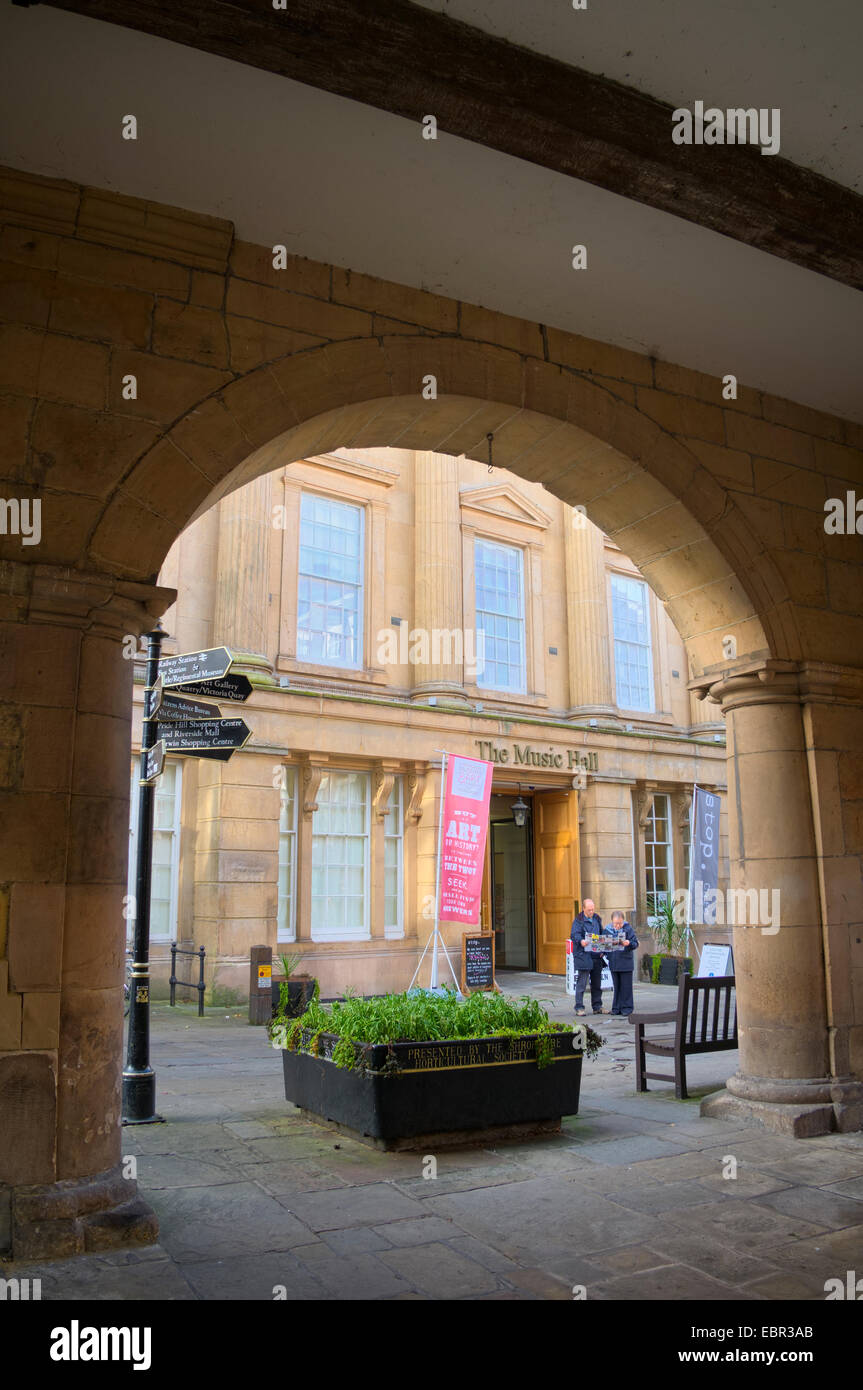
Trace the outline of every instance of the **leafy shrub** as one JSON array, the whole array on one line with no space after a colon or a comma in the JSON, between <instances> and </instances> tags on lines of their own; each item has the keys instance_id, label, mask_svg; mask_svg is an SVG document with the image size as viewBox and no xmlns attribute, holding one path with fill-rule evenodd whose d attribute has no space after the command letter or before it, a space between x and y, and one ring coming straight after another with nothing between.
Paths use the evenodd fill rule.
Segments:
<instances>
[{"instance_id":1,"label":"leafy shrub","mask_svg":"<svg viewBox=\"0 0 863 1390\"><path fill-rule=\"evenodd\" d=\"M365 1048L371 1044L393 1044L399 1042L471 1039L536 1034L536 1062L542 1067L553 1062L550 1034L571 1031L570 1024L552 1021L540 1003L526 996L516 1000L493 994L476 993L461 1001L453 990L439 995L415 991L366 999L351 997L324 1008L315 998L301 1017L289 1019L280 1008L274 1016L270 1031L276 1045L316 1054L322 1032L339 1036L331 1058L337 1066L348 1070L364 1066ZM585 1025L585 1051L588 1057L595 1056L604 1039ZM394 1053L386 1070L396 1067Z\"/></svg>"}]
</instances>

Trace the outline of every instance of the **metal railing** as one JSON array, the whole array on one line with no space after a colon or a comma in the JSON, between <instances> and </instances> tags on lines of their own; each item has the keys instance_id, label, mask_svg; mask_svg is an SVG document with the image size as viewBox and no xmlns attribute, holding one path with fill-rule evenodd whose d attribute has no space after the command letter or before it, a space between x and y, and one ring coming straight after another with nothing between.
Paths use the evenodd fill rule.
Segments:
<instances>
[{"instance_id":1,"label":"metal railing","mask_svg":"<svg viewBox=\"0 0 863 1390\"><path fill-rule=\"evenodd\" d=\"M203 1018L204 1010L204 994L205 990L204 975L205 947L201 947L197 950L185 950L172 943L171 948L170 1000L170 1005L175 1006L176 985L197 990L198 994L198 1016ZM199 961L199 982L179 980L176 975L176 959L177 955L197 957Z\"/></svg>"}]
</instances>

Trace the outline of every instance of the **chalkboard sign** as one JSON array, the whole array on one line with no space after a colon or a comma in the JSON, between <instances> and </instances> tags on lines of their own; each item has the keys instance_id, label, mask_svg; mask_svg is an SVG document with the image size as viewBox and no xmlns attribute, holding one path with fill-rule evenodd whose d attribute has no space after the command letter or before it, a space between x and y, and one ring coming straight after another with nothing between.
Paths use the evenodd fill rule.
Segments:
<instances>
[{"instance_id":1,"label":"chalkboard sign","mask_svg":"<svg viewBox=\"0 0 863 1390\"><path fill-rule=\"evenodd\" d=\"M462 992L468 994L475 991L496 990L494 971L495 939L493 933L463 934L461 981Z\"/></svg>"}]
</instances>

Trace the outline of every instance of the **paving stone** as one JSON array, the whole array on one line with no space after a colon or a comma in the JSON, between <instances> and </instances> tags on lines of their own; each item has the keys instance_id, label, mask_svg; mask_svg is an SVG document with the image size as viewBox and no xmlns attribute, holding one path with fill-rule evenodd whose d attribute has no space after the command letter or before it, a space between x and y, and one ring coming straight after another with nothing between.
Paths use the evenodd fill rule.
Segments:
<instances>
[{"instance_id":1,"label":"paving stone","mask_svg":"<svg viewBox=\"0 0 863 1390\"><path fill-rule=\"evenodd\" d=\"M439 1241L448 1241L464 1233L453 1222L444 1220L438 1217L425 1215L418 1218L409 1218L391 1222L374 1228L377 1233L385 1238L390 1245L397 1247L410 1246Z\"/></svg>"},{"instance_id":2,"label":"paving stone","mask_svg":"<svg viewBox=\"0 0 863 1390\"><path fill-rule=\"evenodd\" d=\"M405 1217L419 1217L425 1214L422 1207L389 1184L377 1184L318 1193L303 1194L291 1199L291 1210L310 1229L317 1232L362 1225L374 1226Z\"/></svg>"},{"instance_id":3,"label":"paving stone","mask_svg":"<svg viewBox=\"0 0 863 1390\"><path fill-rule=\"evenodd\" d=\"M487 1245L471 1236L460 1235L447 1241L452 1250L476 1261L492 1272L503 1273L519 1268L514 1262L491 1246Z\"/></svg>"},{"instance_id":4,"label":"paving stone","mask_svg":"<svg viewBox=\"0 0 863 1390\"><path fill-rule=\"evenodd\" d=\"M861 1224L861 1205L852 1198L825 1190L811 1187L790 1187L776 1192L762 1195L755 1199L756 1203L794 1218L798 1217L824 1228L837 1229Z\"/></svg>"},{"instance_id":5,"label":"paving stone","mask_svg":"<svg viewBox=\"0 0 863 1390\"><path fill-rule=\"evenodd\" d=\"M240 1122L225 1122L225 1128L241 1139L252 1139L268 1137L272 1137L271 1127L264 1124L259 1121L244 1121Z\"/></svg>"},{"instance_id":6,"label":"paving stone","mask_svg":"<svg viewBox=\"0 0 863 1390\"><path fill-rule=\"evenodd\" d=\"M660 1213L672 1209L705 1205L715 1201L715 1196L706 1191L698 1182L685 1180L676 1182L643 1184L636 1179L629 1188L622 1188L609 1195L609 1199L632 1210L650 1213Z\"/></svg>"},{"instance_id":7,"label":"paving stone","mask_svg":"<svg viewBox=\"0 0 863 1390\"><path fill-rule=\"evenodd\" d=\"M227 1259L198 1261L182 1266L184 1275L199 1299L210 1301L306 1301L326 1299L328 1290L294 1255L286 1252L263 1252L240 1257L233 1256Z\"/></svg>"},{"instance_id":8,"label":"paving stone","mask_svg":"<svg viewBox=\"0 0 863 1390\"><path fill-rule=\"evenodd\" d=\"M616 1165L633 1163L643 1159L651 1159L663 1156L670 1158L677 1156L682 1152L681 1148L665 1140L650 1136L639 1135L631 1138L624 1138L582 1145L579 1149L580 1158L592 1163Z\"/></svg>"},{"instance_id":9,"label":"paving stone","mask_svg":"<svg viewBox=\"0 0 863 1390\"><path fill-rule=\"evenodd\" d=\"M766 1259L784 1268L814 1274L820 1274L823 1278L836 1277L844 1278L847 1270L856 1270L859 1277L863 1277L863 1224L836 1231L828 1231L791 1243L783 1242L758 1252Z\"/></svg>"},{"instance_id":10,"label":"paving stone","mask_svg":"<svg viewBox=\"0 0 863 1390\"><path fill-rule=\"evenodd\" d=\"M348 1257L339 1255L315 1260L311 1268L315 1279L325 1287L328 1296L339 1300L352 1301L387 1298L413 1291L409 1280L402 1278L399 1271L391 1268L383 1262L391 1252L384 1252L381 1256L364 1254Z\"/></svg>"},{"instance_id":11,"label":"paving stone","mask_svg":"<svg viewBox=\"0 0 863 1390\"><path fill-rule=\"evenodd\" d=\"M382 1254L379 1259L409 1284L434 1299L455 1299L464 1298L490 1291L498 1287L498 1276L469 1258L439 1242L418 1247L411 1247Z\"/></svg>"},{"instance_id":12,"label":"paving stone","mask_svg":"<svg viewBox=\"0 0 863 1390\"><path fill-rule=\"evenodd\" d=\"M251 1183L236 1183L217 1187L181 1188L160 1192L154 1202L160 1222L160 1241L173 1258L183 1263L201 1259L224 1259L258 1251L286 1250L310 1240L310 1229L276 1200Z\"/></svg>"},{"instance_id":13,"label":"paving stone","mask_svg":"<svg viewBox=\"0 0 863 1390\"><path fill-rule=\"evenodd\" d=\"M605 1254L597 1253L592 1258L593 1263L603 1270L619 1274L636 1273L674 1262L670 1257L659 1254L645 1246L631 1246Z\"/></svg>"},{"instance_id":14,"label":"paving stone","mask_svg":"<svg viewBox=\"0 0 863 1390\"><path fill-rule=\"evenodd\" d=\"M730 1198L723 1202L703 1205L693 1209L667 1211L664 1219L682 1231L691 1233L714 1229L720 1234L722 1243L744 1251L757 1251L762 1247L805 1238L819 1233L819 1227L799 1218L784 1216L754 1202Z\"/></svg>"},{"instance_id":15,"label":"paving stone","mask_svg":"<svg viewBox=\"0 0 863 1390\"><path fill-rule=\"evenodd\" d=\"M630 1212L599 1194L580 1189L572 1182L560 1177L548 1179L536 1179L510 1186L485 1188L433 1199L428 1204L440 1215L450 1217L468 1233L524 1264L540 1265L556 1257L582 1256L611 1247L648 1241L661 1228L653 1217Z\"/></svg>"},{"instance_id":16,"label":"paving stone","mask_svg":"<svg viewBox=\"0 0 863 1390\"><path fill-rule=\"evenodd\" d=\"M681 1263L703 1271L727 1284L742 1284L777 1271L777 1265L772 1258L761 1253L751 1255L726 1245L706 1234L685 1234L671 1229L651 1242L649 1248L666 1263Z\"/></svg>"},{"instance_id":17,"label":"paving stone","mask_svg":"<svg viewBox=\"0 0 863 1390\"><path fill-rule=\"evenodd\" d=\"M727 1285L699 1270L683 1265L667 1265L639 1273L622 1276L591 1292L592 1297L605 1301L611 1298L618 1300L659 1301L736 1301L753 1297L739 1288Z\"/></svg>"},{"instance_id":18,"label":"paving stone","mask_svg":"<svg viewBox=\"0 0 863 1390\"><path fill-rule=\"evenodd\" d=\"M794 1183L810 1186L824 1186L863 1175L863 1151L838 1151L824 1147L818 1150L787 1153L775 1160L765 1159L759 1164L764 1170Z\"/></svg>"},{"instance_id":19,"label":"paving stone","mask_svg":"<svg viewBox=\"0 0 863 1390\"><path fill-rule=\"evenodd\" d=\"M857 1177L838 1183L832 1185L828 1190L834 1191L841 1195L853 1198L859 1201L863 1201L863 1177Z\"/></svg>"},{"instance_id":20,"label":"paving stone","mask_svg":"<svg viewBox=\"0 0 863 1390\"><path fill-rule=\"evenodd\" d=\"M232 1165L220 1161L215 1154L205 1159L174 1154L147 1154L140 1157L137 1164L137 1176L140 1187L149 1191L167 1188L211 1186L236 1181L236 1172Z\"/></svg>"},{"instance_id":21,"label":"paving stone","mask_svg":"<svg viewBox=\"0 0 863 1390\"><path fill-rule=\"evenodd\" d=\"M739 1167L735 1178L724 1178L718 1163L716 1170L698 1178L698 1183L706 1193L732 1195L738 1198L758 1197L766 1193L781 1191L790 1185L784 1180L761 1172L755 1169Z\"/></svg>"},{"instance_id":22,"label":"paving stone","mask_svg":"<svg viewBox=\"0 0 863 1390\"><path fill-rule=\"evenodd\" d=\"M82 1300L109 1301L148 1301L152 1300L195 1301L197 1296L183 1272L171 1259L167 1251L162 1246L153 1248L158 1250L158 1258L136 1262L112 1263L98 1256L80 1256L73 1259L36 1263L0 1263L0 1278L38 1279L42 1281L42 1301L75 1302Z\"/></svg>"},{"instance_id":23,"label":"paving stone","mask_svg":"<svg viewBox=\"0 0 863 1390\"><path fill-rule=\"evenodd\" d=\"M343 1180L327 1172L316 1164L306 1160L293 1160L282 1162L241 1165L235 1171L243 1178L257 1183L267 1192L275 1196L286 1196L309 1192L336 1189L345 1186Z\"/></svg>"},{"instance_id":24,"label":"paving stone","mask_svg":"<svg viewBox=\"0 0 863 1390\"><path fill-rule=\"evenodd\" d=\"M363 1227L324 1232L323 1241L332 1253L349 1256L393 1248L394 1243L376 1230ZM388 1229L384 1226L381 1231Z\"/></svg>"},{"instance_id":25,"label":"paving stone","mask_svg":"<svg viewBox=\"0 0 863 1390\"><path fill-rule=\"evenodd\" d=\"M777 1271L743 1286L746 1292L758 1295L762 1298L776 1301L825 1300L824 1281L811 1275Z\"/></svg>"},{"instance_id":26,"label":"paving stone","mask_svg":"<svg viewBox=\"0 0 863 1390\"><path fill-rule=\"evenodd\" d=\"M522 1296L526 1294L538 1299L553 1301L570 1301L573 1297L572 1289L566 1280L549 1275L545 1270L538 1268L522 1268L505 1276L508 1283L514 1284L518 1290L522 1291Z\"/></svg>"}]
</instances>

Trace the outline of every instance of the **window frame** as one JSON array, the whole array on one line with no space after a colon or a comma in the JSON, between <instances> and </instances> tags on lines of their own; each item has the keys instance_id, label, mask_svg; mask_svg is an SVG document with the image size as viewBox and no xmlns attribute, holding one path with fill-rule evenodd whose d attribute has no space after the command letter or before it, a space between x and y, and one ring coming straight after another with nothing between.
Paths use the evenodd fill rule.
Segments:
<instances>
[{"instance_id":1,"label":"window frame","mask_svg":"<svg viewBox=\"0 0 863 1390\"><path fill-rule=\"evenodd\" d=\"M474 626L478 637L480 629L480 613L488 613L489 617L506 615L494 615L488 610L480 609L478 602L479 575L480 567L478 562L479 548L484 546L513 553L518 556L519 576L519 590L521 637L521 658L520 669L521 683L517 685L490 684L484 672L488 662L488 639L484 637L484 668L482 673L477 673L476 686L478 690L492 691L511 696L526 696L528 689L527 675L528 671L528 634L527 615L526 562L525 547L493 537L475 533L473 537L473 602Z\"/></svg>"},{"instance_id":2,"label":"window frame","mask_svg":"<svg viewBox=\"0 0 863 1390\"><path fill-rule=\"evenodd\" d=\"M316 795L316 808L312 815L311 835L309 841L309 927L310 939L315 942L351 942L371 940L372 802L371 772L361 768L327 767L323 771ZM319 812L322 788L324 780L334 776L355 776L363 779L365 786L365 811L363 873L363 927L359 930L352 930L345 934L331 934L328 930L323 936L315 925L314 857L315 819Z\"/></svg>"},{"instance_id":3,"label":"window frame","mask_svg":"<svg viewBox=\"0 0 863 1390\"><path fill-rule=\"evenodd\" d=\"M296 661L298 665L358 673L365 669L366 645L366 616L368 575L367 570L367 536L368 532L367 505L364 501L332 496L327 492L304 486L300 491L296 559ZM324 582L340 583L358 590L356 633L357 659L353 661L334 660L300 653L301 633L300 616L302 579L315 580L323 577L307 574L300 568L303 545L303 509L306 498L324 502L331 506L347 508L357 512L359 517L359 581L331 580L328 576L323 578ZM315 636L323 635L314 631Z\"/></svg>"},{"instance_id":4,"label":"window frame","mask_svg":"<svg viewBox=\"0 0 863 1390\"><path fill-rule=\"evenodd\" d=\"M175 770L174 805L174 821L170 833L172 837L170 864L169 930L167 934L153 932L151 916L149 941L158 945L178 941L179 913L180 844L182 835L182 820L183 760L179 758L166 759L165 766ZM140 760L136 758L131 771L130 815L129 820L129 854L127 874L127 895L134 899L137 913L137 839L138 835ZM157 833L164 833L155 823L155 801L158 791L158 781L153 788L153 845ZM126 918L126 940L128 946L134 939L134 918Z\"/></svg>"},{"instance_id":5,"label":"window frame","mask_svg":"<svg viewBox=\"0 0 863 1390\"><path fill-rule=\"evenodd\" d=\"M641 577L618 570L609 570L609 597L612 657L615 701L617 708L627 713L645 717L657 715L657 679L656 675L653 624L651 616L651 593L649 585ZM648 705L643 707L626 704L621 701L620 679L618 673L618 643L645 649L647 653ZM633 643L617 635L615 619L615 584L620 582L638 586L644 597L644 612L647 636L645 643Z\"/></svg>"},{"instance_id":6,"label":"window frame","mask_svg":"<svg viewBox=\"0 0 863 1390\"><path fill-rule=\"evenodd\" d=\"M389 801L383 823L384 853L383 865L384 879L384 939L403 939L405 935L405 884L404 861L405 839L405 816L404 777L398 774L393 777L390 799L397 793L397 808L399 829L396 835L388 834L387 823L389 816ZM386 875L387 871L386 852L388 843L394 841L397 847L397 879L396 898L398 919L396 923L387 923L387 906Z\"/></svg>"},{"instance_id":7,"label":"window frame","mask_svg":"<svg viewBox=\"0 0 863 1390\"><path fill-rule=\"evenodd\" d=\"M284 789L284 783L279 786L278 848L277 860L277 896L276 937L277 945L297 942L297 893L298 871L299 829L298 805L299 769L293 764L282 764L286 776L293 776L293 827L284 833L281 826L282 797ZM282 904L283 900L281 892L282 848L284 838L292 837L293 845L291 857L291 880L289 889L291 906L290 920L284 930L282 926Z\"/></svg>"}]
</instances>

